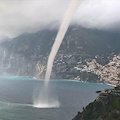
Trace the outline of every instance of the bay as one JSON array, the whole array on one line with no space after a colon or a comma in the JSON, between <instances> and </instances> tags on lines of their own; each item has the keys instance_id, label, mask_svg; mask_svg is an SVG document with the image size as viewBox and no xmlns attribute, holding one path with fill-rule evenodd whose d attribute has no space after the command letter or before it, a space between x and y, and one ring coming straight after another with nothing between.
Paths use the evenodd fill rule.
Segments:
<instances>
[{"instance_id":1,"label":"bay","mask_svg":"<svg viewBox=\"0 0 120 120\"><path fill-rule=\"evenodd\" d=\"M34 94L36 94L36 89L38 95L40 90L41 92L44 85L44 80L36 80L32 78L16 77L0 77L0 120L70 120L76 115L78 111L81 111L83 107L84 107L91 102L94 101L98 94L94 93L98 90L104 91L105 88L112 88L112 86L106 85L105 84L89 83L75 81L65 80L50 80L49 86L48 87L51 92L49 93L54 95L56 97L60 103L60 107L58 108L35 108L33 105Z\"/></svg>"}]
</instances>

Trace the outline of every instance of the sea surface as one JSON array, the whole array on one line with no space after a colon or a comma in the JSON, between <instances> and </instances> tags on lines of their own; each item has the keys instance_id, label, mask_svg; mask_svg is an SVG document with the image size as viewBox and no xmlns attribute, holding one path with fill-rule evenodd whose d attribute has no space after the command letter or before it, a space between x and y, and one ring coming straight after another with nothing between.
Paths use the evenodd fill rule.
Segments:
<instances>
[{"instance_id":1,"label":"sea surface","mask_svg":"<svg viewBox=\"0 0 120 120\"><path fill-rule=\"evenodd\" d=\"M94 93L98 90L102 91L106 88L111 88L112 86L107 85L103 84L89 83L81 82L66 80L50 80L48 87L51 92L49 93L54 95L58 100L60 104L60 107L56 108L34 108L33 103L34 95L39 94L39 90L41 92L44 85L44 81L42 80L36 80L31 78L17 77L0 77L0 120L72 120L72 118L76 115L78 111L81 111L83 107L84 107L91 102L94 101L98 94Z\"/></svg>"}]
</instances>

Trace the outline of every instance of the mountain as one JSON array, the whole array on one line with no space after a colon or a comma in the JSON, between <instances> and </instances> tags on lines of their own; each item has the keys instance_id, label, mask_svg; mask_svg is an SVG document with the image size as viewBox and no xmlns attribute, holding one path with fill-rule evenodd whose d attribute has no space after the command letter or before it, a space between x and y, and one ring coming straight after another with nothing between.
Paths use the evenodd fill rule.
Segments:
<instances>
[{"instance_id":1,"label":"mountain","mask_svg":"<svg viewBox=\"0 0 120 120\"><path fill-rule=\"evenodd\" d=\"M77 25L73 26L70 26L66 34L62 44L58 53L55 60L53 68L52 77L50 78L57 79L74 79L78 77L76 76L80 76L82 80L88 81L92 81L89 79L93 79L93 81L98 82L98 78L100 77L92 73L81 73L74 68L79 62L82 62L83 64L87 61L89 61L95 58L96 58L97 62L104 65L108 63L111 58L116 54L119 54L120 50L119 46L120 42L120 37L119 33L113 32L107 32L94 29L87 29ZM51 48L56 36L57 32L57 30L49 30L45 29L47 30L43 30L36 33L28 34L23 34L15 38L10 41L6 41L0 44L1 58L0 64L1 66L0 74L3 75L8 75L29 76L34 76L40 78L44 78L48 56L50 52Z\"/></svg>"}]
</instances>

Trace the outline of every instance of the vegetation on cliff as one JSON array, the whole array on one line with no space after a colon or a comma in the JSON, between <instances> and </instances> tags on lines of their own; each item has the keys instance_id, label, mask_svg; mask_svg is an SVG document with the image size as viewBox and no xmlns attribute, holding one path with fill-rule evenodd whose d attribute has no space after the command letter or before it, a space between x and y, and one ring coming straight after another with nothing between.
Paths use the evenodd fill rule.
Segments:
<instances>
[{"instance_id":1,"label":"vegetation on cliff","mask_svg":"<svg viewBox=\"0 0 120 120\"><path fill-rule=\"evenodd\" d=\"M78 113L75 118L72 119L75 120L120 120L120 96L115 94L106 93L102 94L104 93L101 93L98 98L99 99L97 99L93 102L89 104L89 105L82 109L84 110L82 112L78 112Z\"/></svg>"}]
</instances>

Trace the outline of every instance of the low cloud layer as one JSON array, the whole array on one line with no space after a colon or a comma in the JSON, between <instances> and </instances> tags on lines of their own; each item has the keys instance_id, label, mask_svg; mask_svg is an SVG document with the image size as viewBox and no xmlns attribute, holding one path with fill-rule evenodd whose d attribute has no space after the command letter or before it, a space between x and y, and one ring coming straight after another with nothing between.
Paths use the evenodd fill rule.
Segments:
<instances>
[{"instance_id":1,"label":"low cloud layer","mask_svg":"<svg viewBox=\"0 0 120 120\"><path fill-rule=\"evenodd\" d=\"M53 29L59 26L62 20L64 13L66 10L70 1L71 0L0 0L0 36L5 36L14 37L26 32L35 32L41 29L47 28L52 29ZM120 1L118 0L81 0L81 4L76 12L73 17L72 23L77 23L83 26L91 28L106 29L114 28L118 28L120 23L120 13L119 15L120 7Z\"/></svg>"},{"instance_id":2,"label":"low cloud layer","mask_svg":"<svg viewBox=\"0 0 120 120\"><path fill-rule=\"evenodd\" d=\"M76 13L76 15L74 17L74 21L78 22L77 23L86 27L93 28L104 29L108 30L106 29L118 29L120 26L120 13L119 15L120 7L120 0L84 0Z\"/></svg>"}]
</instances>

